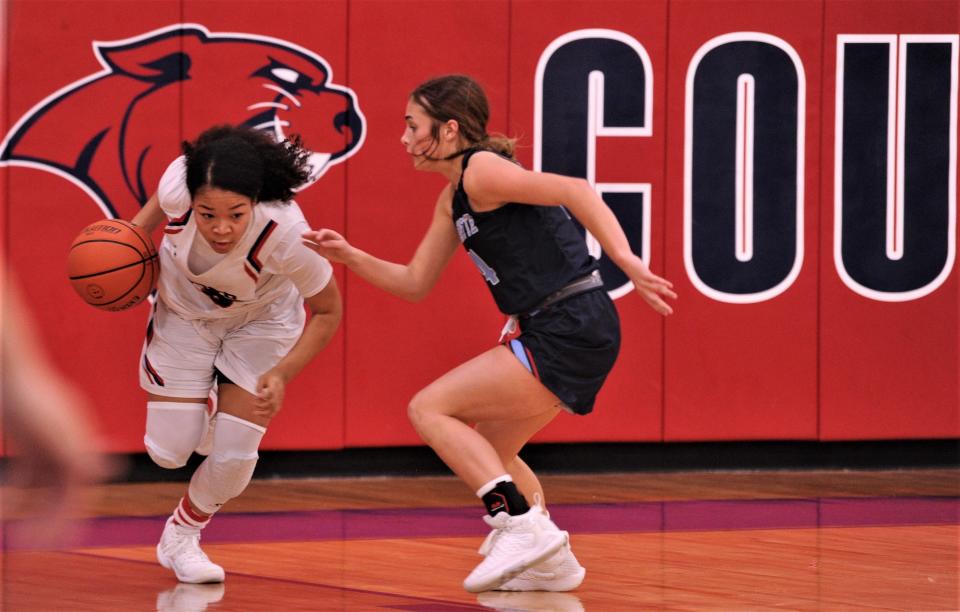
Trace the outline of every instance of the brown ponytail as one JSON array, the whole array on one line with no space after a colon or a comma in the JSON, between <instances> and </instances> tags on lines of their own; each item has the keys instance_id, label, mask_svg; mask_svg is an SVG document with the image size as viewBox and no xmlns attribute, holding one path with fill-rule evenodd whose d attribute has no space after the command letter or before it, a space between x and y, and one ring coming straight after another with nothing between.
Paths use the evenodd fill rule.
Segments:
<instances>
[{"instance_id":1,"label":"brown ponytail","mask_svg":"<svg viewBox=\"0 0 960 612\"><path fill-rule=\"evenodd\" d=\"M501 134L496 133L492 135L486 135L482 141L478 144L478 148L495 152L511 159L514 159L514 151L517 140Z\"/></svg>"}]
</instances>

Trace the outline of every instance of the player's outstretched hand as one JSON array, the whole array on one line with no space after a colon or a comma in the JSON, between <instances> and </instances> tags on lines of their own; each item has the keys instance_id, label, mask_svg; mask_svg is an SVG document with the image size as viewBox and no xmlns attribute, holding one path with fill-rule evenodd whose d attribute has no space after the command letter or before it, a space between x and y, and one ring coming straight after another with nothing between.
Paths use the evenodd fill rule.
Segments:
<instances>
[{"instance_id":1,"label":"player's outstretched hand","mask_svg":"<svg viewBox=\"0 0 960 612\"><path fill-rule=\"evenodd\" d=\"M259 378L257 385L257 393L254 411L255 414L264 418L270 419L277 414L282 406L285 393L285 380L281 374L274 369L270 369Z\"/></svg>"},{"instance_id":2,"label":"player's outstretched hand","mask_svg":"<svg viewBox=\"0 0 960 612\"><path fill-rule=\"evenodd\" d=\"M303 241L305 245L330 261L338 263L346 264L353 253L354 249L344 237L335 231L328 229L306 231L302 235Z\"/></svg>"},{"instance_id":3,"label":"player's outstretched hand","mask_svg":"<svg viewBox=\"0 0 960 612\"><path fill-rule=\"evenodd\" d=\"M629 275L637 291L646 302L656 311L662 315L668 315L674 313L672 308L664 298L677 299L677 294L672 290L673 284L665 279L652 273L643 261L635 257L635 261L631 268Z\"/></svg>"}]
</instances>

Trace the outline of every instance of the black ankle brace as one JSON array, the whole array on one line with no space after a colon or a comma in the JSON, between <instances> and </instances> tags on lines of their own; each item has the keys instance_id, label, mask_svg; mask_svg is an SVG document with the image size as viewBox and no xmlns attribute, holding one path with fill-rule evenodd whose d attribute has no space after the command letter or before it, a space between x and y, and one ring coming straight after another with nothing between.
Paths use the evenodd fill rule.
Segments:
<instances>
[{"instance_id":1,"label":"black ankle brace","mask_svg":"<svg viewBox=\"0 0 960 612\"><path fill-rule=\"evenodd\" d=\"M491 516L504 511L511 515L518 515L526 513L530 509L527 502L514 483L509 481L501 481L496 484L494 488L482 497L488 513Z\"/></svg>"}]
</instances>

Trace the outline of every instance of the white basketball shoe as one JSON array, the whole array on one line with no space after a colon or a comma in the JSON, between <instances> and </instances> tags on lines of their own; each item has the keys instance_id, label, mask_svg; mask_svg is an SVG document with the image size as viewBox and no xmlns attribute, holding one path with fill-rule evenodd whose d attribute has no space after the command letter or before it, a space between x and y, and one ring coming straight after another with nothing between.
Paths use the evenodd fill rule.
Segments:
<instances>
[{"instance_id":1,"label":"white basketball shoe","mask_svg":"<svg viewBox=\"0 0 960 612\"><path fill-rule=\"evenodd\" d=\"M535 505L524 515L512 516L503 511L493 516L483 516L484 521L493 529L481 546L479 552L486 557L468 576L464 581L464 588L469 592L476 593L494 589L531 567L551 557L567 543L568 533L549 528L541 518L543 511L539 506Z\"/></svg>"},{"instance_id":2,"label":"white basketball shoe","mask_svg":"<svg viewBox=\"0 0 960 612\"><path fill-rule=\"evenodd\" d=\"M579 564L568 543L556 553L545 561L524 571L512 579L496 588L501 591L540 591L561 592L575 590L582 582L585 575L585 568Z\"/></svg>"},{"instance_id":3,"label":"white basketball shoe","mask_svg":"<svg viewBox=\"0 0 960 612\"><path fill-rule=\"evenodd\" d=\"M211 562L199 546L200 528L178 525L171 516L167 521L159 542L157 546L157 558L162 567L173 570L179 581L187 583L207 583L224 582L225 575L222 567Z\"/></svg>"},{"instance_id":4,"label":"white basketball shoe","mask_svg":"<svg viewBox=\"0 0 960 612\"><path fill-rule=\"evenodd\" d=\"M571 550L568 536L567 543L552 556L541 563L530 568L498 587L501 591L550 591L554 592L569 591L577 588L583 581L586 569L581 566ZM538 518L545 530L560 531L556 524L551 520L547 511L540 506L541 510ZM535 501L539 507L539 496L535 496ZM562 531L565 536L568 532Z\"/></svg>"}]
</instances>

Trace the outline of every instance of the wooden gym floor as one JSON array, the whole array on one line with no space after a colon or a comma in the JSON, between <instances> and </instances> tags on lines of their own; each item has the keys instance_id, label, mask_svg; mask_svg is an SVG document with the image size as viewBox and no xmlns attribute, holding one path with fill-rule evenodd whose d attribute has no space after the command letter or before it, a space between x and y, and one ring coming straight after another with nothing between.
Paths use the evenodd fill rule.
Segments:
<instances>
[{"instance_id":1,"label":"wooden gym floor","mask_svg":"<svg viewBox=\"0 0 960 612\"><path fill-rule=\"evenodd\" d=\"M570 532L573 549L588 572L583 586L570 593L465 593L460 582L479 559L475 552L486 532L477 500L456 480L447 477L283 480L255 480L241 497L231 502L204 532L203 549L228 572L224 585L183 585L155 562L154 546L165 519L183 492L184 483L109 484L92 489L74 546L58 551L31 550L29 544L5 536L0 607L10 611L95 610L236 611L259 610L531 610L576 611L737 609L843 610L852 609L946 610L959 609L960 470L929 470L557 475L542 477L553 519ZM21 523L14 518L4 522L4 534L13 534Z\"/></svg>"}]
</instances>

